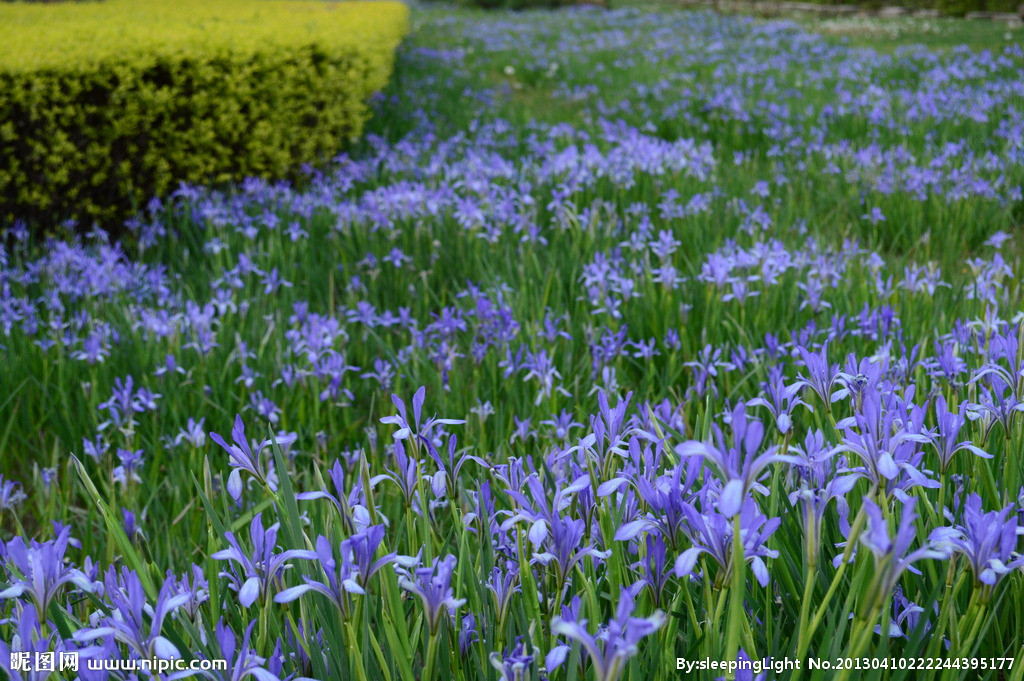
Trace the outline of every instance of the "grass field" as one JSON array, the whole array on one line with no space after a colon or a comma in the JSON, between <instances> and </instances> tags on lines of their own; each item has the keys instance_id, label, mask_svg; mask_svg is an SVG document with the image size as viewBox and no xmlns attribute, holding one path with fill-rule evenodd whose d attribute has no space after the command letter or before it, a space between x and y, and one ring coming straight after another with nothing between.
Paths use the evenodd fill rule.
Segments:
<instances>
[{"instance_id":1,"label":"grass field","mask_svg":"<svg viewBox=\"0 0 1024 681\"><path fill-rule=\"evenodd\" d=\"M0 621L0 665L18 680L47 678L7 653L81 652L82 680L134 678L127 672L86 669L86 660L172 658L229 663L198 678L598 680L691 678L882 679L1024 679L1024 429L1021 262L1024 215L1024 56L1019 31L984 50L916 39L818 34L799 23L659 9L506 14L420 8L362 143L299 187L253 180L231 191L186 186L133 221L131 242L110 244L104 233L37 244L16 224L0 252ZM678 669L686 663L756 661L739 669ZM810 669L810 660L854 662L842 669Z\"/></svg>"}]
</instances>

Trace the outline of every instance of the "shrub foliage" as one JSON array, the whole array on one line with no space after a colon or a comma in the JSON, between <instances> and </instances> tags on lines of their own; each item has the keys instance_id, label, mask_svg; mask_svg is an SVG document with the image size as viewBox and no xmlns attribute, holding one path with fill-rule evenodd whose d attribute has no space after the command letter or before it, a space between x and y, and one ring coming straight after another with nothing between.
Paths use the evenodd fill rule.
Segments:
<instances>
[{"instance_id":1,"label":"shrub foliage","mask_svg":"<svg viewBox=\"0 0 1024 681\"><path fill-rule=\"evenodd\" d=\"M26 218L40 222L68 218L105 223L123 218L132 209L184 182L223 182L252 176L277 177L292 175L301 163L317 161L337 153L344 141L358 135L367 114L366 98L387 83L395 47L406 30L407 10L401 3L280 2L272 0L185 1L142 5L126 0L112 0L99 4L50 6L0 5L0 39L12 48L0 55L0 202L3 219Z\"/></svg>"}]
</instances>

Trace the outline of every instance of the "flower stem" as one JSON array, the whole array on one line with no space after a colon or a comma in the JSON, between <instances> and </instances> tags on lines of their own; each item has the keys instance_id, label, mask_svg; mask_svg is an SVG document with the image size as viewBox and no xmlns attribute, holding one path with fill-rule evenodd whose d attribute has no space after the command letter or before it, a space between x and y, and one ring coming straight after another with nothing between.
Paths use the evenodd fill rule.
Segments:
<instances>
[{"instance_id":1,"label":"flower stem","mask_svg":"<svg viewBox=\"0 0 1024 681\"><path fill-rule=\"evenodd\" d=\"M363 663L360 645L353 627L351 621L346 621L345 626L349 639L349 660L353 663L355 668L357 681L368 681Z\"/></svg>"},{"instance_id":2,"label":"flower stem","mask_svg":"<svg viewBox=\"0 0 1024 681\"><path fill-rule=\"evenodd\" d=\"M811 600L813 596L815 572L815 563L808 557L806 568L805 584L802 598L798 631L798 650L805 650L807 646L807 640L809 635L808 628L808 622L810 615Z\"/></svg>"},{"instance_id":3,"label":"flower stem","mask_svg":"<svg viewBox=\"0 0 1024 681\"><path fill-rule=\"evenodd\" d=\"M839 565L827 591L816 612L802 640L798 638L798 647L796 659L802 662L806 658L806 654L810 644L811 638L828 611L828 607L840 583L849 563L855 545L866 519L863 505L857 515L851 528L845 549ZM804 664L794 670L793 681L799 681Z\"/></svg>"},{"instance_id":4,"label":"flower stem","mask_svg":"<svg viewBox=\"0 0 1024 681\"><path fill-rule=\"evenodd\" d=\"M863 648L869 643L873 628L872 621L858 618L854 626L850 639L850 645L844 655L845 656L854 659L861 657ZM852 670L850 667L844 667L839 674L835 681L846 681Z\"/></svg>"},{"instance_id":5,"label":"flower stem","mask_svg":"<svg viewBox=\"0 0 1024 681\"><path fill-rule=\"evenodd\" d=\"M435 672L440 643L440 636L439 632L431 632L429 640L427 654L425 663L423 679L432 679L436 678Z\"/></svg>"},{"instance_id":6,"label":"flower stem","mask_svg":"<svg viewBox=\"0 0 1024 681\"><path fill-rule=\"evenodd\" d=\"M739 514L733 516L733 530L732 581L730 599L730 608L726 640L726 659L730 661L736 660L738 654L740 633L744 616L743 603L745 592L745 565Z\"/></svg>"},{"instance_id":7,"label":"flower stem","mask_svg":"<svg viewBox=\"0 0 1024 681\"><path fill-rule=\"evenodd\" d=\"M947 622L954 623L954 616L952 609L956 596L966 576L966 572L962 572L959 578L954 582L956 570L956 556L954 555L950 560L944 587L944 593L941 600L942 606L937 621L936 630L932 635L933 643L929 655L938 656L941 651L941 644L944 637Z\"/></svg>"}]
</instances>

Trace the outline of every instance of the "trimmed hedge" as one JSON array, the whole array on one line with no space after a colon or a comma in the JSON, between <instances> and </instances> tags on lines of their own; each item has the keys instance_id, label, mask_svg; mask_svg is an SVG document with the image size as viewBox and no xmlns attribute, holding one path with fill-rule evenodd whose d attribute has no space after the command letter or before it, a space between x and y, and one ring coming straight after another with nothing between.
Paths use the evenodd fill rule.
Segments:
<instances>
[{"instance_id":1,"label":"trimmed hedge","mask_svg":"<svg viewBox=\"0 0 1024 681\"><path fill-rule=\"evenodd\" d=\"M162 196L180 184L235 181L248 177L292 177L302 164L319 162L336 154L345 142L357 136L368 113L367 98L386 84L393 62L393 51L406 31L408 8L397 2L297 2L274 0L111 0L98 4L50 5L0 5L0 41L7 48L0 56L0 220L27 219L38 223L71 218L113 227L154 196Z\"/></svg>"}]
</instances>

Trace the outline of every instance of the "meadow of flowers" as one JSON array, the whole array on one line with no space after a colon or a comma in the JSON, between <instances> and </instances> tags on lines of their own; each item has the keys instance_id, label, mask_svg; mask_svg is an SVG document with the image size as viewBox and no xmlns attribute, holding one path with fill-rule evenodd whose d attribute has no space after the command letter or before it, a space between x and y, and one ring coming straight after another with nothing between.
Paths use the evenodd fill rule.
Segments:
<instances>
[{"instance_id":1,"label":"meadow of flowers","mask_svg":"<svg viewBox=\"0 0 1024 681\"><path fill-rule=\"evenodd\" d=\"M554 681L691 678L1024 679L1024 358L1021 272L1024 166L1024 49L1014 40L989 51L854 48L795 25L702 13L627 10L510 15L420 10L362 144L297 187L255 180L229 191L187 185L131 221L132 239L113 244L102 229L38 244L24 223L12 224L0 251L0 664L13 679L137 679L156 673L90 669L87 660L226 660L228 669L164 673L159 678ZM803 661L802 668L678 671L676 661ZM28 670L22 662L44 652L79 652L79 672ZM811 659L859 661L842 670L808 670Z\"/></svg>"}]
</instances>

